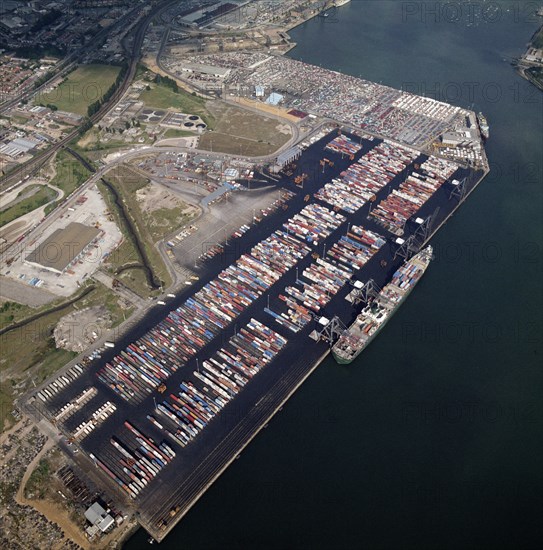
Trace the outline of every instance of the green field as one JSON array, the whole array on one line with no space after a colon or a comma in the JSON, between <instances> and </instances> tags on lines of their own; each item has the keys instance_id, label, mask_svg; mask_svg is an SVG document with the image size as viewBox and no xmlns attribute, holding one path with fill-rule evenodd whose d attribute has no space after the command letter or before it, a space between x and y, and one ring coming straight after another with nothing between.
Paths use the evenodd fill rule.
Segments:
<instances>
[{"instance_id":1,"label":"green field","mask_svg":"<svg viewBox=\"0 0 543 550\"><path fill-rule=\"evenodd\" d=\"M231 105L218 103L210 107L215 117L215 126L214 131L203 134L199 141L199 148L213 151L239 155L254 156L262 156L272 154L288 141L291 136L290 130L286 133L287 125L273 118L262 115Z\"/></svg>"},{"instance_id":2,"label":"green field","mask_svg":"<svg viewBox=\"0 0 543 550\"><path fill-rule=\"evenodd\" d=\"M0 371L8 371L13 384L23 381L30 375L37 385L74 357L75 353L61 349L56 349L52 335L54 329L60 318L79 309L99 305L105 306L111 315L114 326L118 326L133 310L123 310L118 303L118 298L111 290L96 282L96 288L72 304L58 311L46 313L41 317L19 328L14 329L1 335ZM61 304L67 300L60 300L36 309L11 302L6 302L0 306L0 329L40 312L46 312L54 306ZM10 413L13 407L13 397L11 384L2 384L0 388L0 433L3 431L6 419L11 419Z\"/></svg>"},{"instance_id":3,"label":"green field","mask_svg":"<svg viewBox=\"0 0 543 550\"><path fill-rule=\"evenodd\" d=\"M164 133L163 138L164 139L174 138L195 136L196 134L194 132L170 128Z\"/></svg>"},{"instance_id":4,"label":"green field","mask_svg":"<svg viewBox=\"0 0 543 550\"><path fill-rule=\"evenodd\" d=\"M135 237L143 246L155 277L161 280L164 287L171 285L171 277L158 251L154 245L154 238L147 219L142 212L136 198L136 191L148 184L148 180L128 168L121 166L106 174L106 178L122 198L129 212L137 231ZM117 220L127 240L109 257L108 262L114 273L125 266L140 262L139 258L124 223L120 221L120 214L113 202L111 193L100 183L99 186L106 201ZM148 296L157 293L148 287L145 278L141 269L135 268L123 272L119 278L132 290L141 296Z\"/></svg>"},{"instance_id":5,"label":"green field","mask_svg":"<svg viewBox=\"0 0 543 550\"><path fill-rule=\"evenodd\" d=\"M0 227L1 227L22 216L54 200L57 196L57 192L48 186L37 185L36 187L32 186L28 187L19 193L18 198L27 195L31 195L24 198L0 212Z\"/></svg>"},{"instance_id":6,"label":"green field","mask_svg":"<svg viewBox=\"0 0 543 550\"><path fill-rule=\"evenodd\" d=\"M117 76L120 71L120 67L109 65L90 64L81 66L67 76L66 80L59 86L50 92L42 93L38 96L38 102L44 105L54 105L60 110L74 113L85 116L87 115L87 109L89 105L101 99L110 87L115 81Z\"/></svg>"},{"instance_id":7,"label":"green field","mask_svg":"<svg viewBox=\"0 0 543 550\"><path fill-rule=\"evenodd\" d=\"M75 190L91 176L90 172L77 160L66 151L61 151L57 154L55 166L56 174L51 181L51 185L59 188L64 191L66 196L70 195Z\"/></svg>"},{"instance_id":8,"label":"green field","mask_svg":"<svg viewBox=\"0 0 543 550\"><path fill-rule=\"evenodd\" d=\"M89 178L90 173L85 167L66 151L60 151L55 158L55 175L50 184L64 191L64 198L66 198L71 194L83 183ZM56 206L58 202L54 202L45 207L45 215L49 214Z\"/></svg>"},{"instance_id":9,"label":"green field","mask_svg":"<svg viewBox=\"0 0 543 550\"><path fill-rule=\"evenodd\" d=\"M140 100L144 102L147 107L153 107L163 109L173 108L183 113L199 115L208 127L212 128L214 123L214 118L206 107L206 101L202 98L193 95L180 89L177 93L167 86L153 83L150 90L145 90L140 96Z\"/></svg>"}]
</instances>

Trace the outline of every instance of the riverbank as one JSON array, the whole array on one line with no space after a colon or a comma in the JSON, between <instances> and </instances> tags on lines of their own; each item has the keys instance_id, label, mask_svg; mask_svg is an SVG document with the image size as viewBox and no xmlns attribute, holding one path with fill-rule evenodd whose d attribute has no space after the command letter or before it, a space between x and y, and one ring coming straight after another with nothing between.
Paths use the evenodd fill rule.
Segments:
<instances>
[{"instance_id":1,"label":"riverbank","mask_svg":"<svg viewBox=\"0 0 543 550\"><path fill-rule=\"evenodd\" d=\"M521 57L514 61L514 65L521 76L543 92L543 23L532 36L527 49ZM538 15L543 16L543 13Z\"/></svg>"},{"instance_id":2,"label":"riverbank","mask_svg":"<svg viewBox=\"0 0 543 550\"><path fill-rule=\"evenodd\" d=\"M316 9L312 10L310 13L302 15L302 17L298 18L279 28L278 33L285 36L288 42L286 47L279 52L284 56L297 46L297 43L292 41L289 32L293 31L305 23L314 19L320 14L329 10L335 10L339 9L343 6L348 4L350 0L342 3L338 6L336 6L336 2L332 1L325 2Z\"/></svg>"},{"instance_id":3,"label":"riverbank","mask_svg":"<svg viewBox=\"0 0 543 550\"><path fill-rule=\"evenodd\" d=\"M506 548L537 548L541 540L541 474L540 470L542 413L537 390L543 383L537 357L541 357L541 290L539 286L541 262L540 179L524 167L540 166L541 106L528 83L518 77L506 59L520 55L519 47L534 30L533 23L515 20L503 10L502 20L478 27L429 20L407 24L402 20L401 3L371 1L351 4L349 19L334 25L321 25L314 20L292 32L298 46L289 56L399 88L404 84L439 99L484 112L492 128L486 147L492 171L486 180L432 241L437 257L417 289L370 347L350 367L340 367L327 358L270 424L195 506L161 547L173 550L180 539L193 550L250 547L269 550L287 547L322 549L333 547L356 548L362 542L370 548L456 548L469 546ZM452 100L453 84L467 82L479 83L472 98L466 92ZM125 548L133 550L145 549L147 537L140 531ZM511 294L510 280L523 281ZM492 88L500 98L482 93Z\"/></svg>"}]
</instances>

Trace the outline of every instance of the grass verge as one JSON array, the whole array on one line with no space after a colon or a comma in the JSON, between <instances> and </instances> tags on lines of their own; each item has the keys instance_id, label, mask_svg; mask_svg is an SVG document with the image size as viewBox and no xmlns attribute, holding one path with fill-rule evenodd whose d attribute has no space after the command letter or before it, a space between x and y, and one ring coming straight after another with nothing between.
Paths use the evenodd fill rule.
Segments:
<instances>
[{"instance_id":1,"label":"grass verge","mask_svg":"<svg viewBox=\"0 0 543 550\"><path fill-rule=\"evenodd\" d=\"M4 430L6 420L10 419L13 402L17 392L15 386L21 384L27 387L31 379L38 385L73 358L76 354L72 352L56 348L53 337L53 331L60 318L78 309L99 305L106 306L112 317L113 326L116 326L132 313L131 309L126 310L122 308L115 293L98 282L93 282L94 288L87 294L73 303L54 311L49 310L62 305L65 301L58 301L35 309L10 302L3 304L0 310L0 329L4 329L14 324L41 313L40 317L0 335L0 346L2 353L0 360L0 371L9 381L0 386L0 432Z\"/></svg>"},{"instance_id":2,"label":"grass verge","mask_svg":"<svg viewBox=\"0 0 543 550\"><path fill-rule=\"evenodd\" d=\"M105 199L116 218L117 224L122 230L126 241L107 260L115 274L124 267L138 263L142 266L146 264L156 279L161 282L161 286L166 287L171 284L171 278L159 252L154 245L153 235L150 230L136 198L136 192L148 184L148 180L127 167L121 166L112 171L107 173L105 178L114 189L123 205L122 209L116 204L113 194L101 182L99 185ZM157 294L160 290L152 289L147 283L143 288L138 275L132 281L124 270L122 279L133 291L144 297ZM129 225L125 220L125 216L130 216ZM144 258L138 250L138 246L144 252Z\"/></svg>"},{"instance_id":3,"label":"grass verge","mask_svg":"<svg viewBox=\"0 0 543 550\"><path fill-rule=\"evenodd\" d=\"M111 65L95 64L81 66L67 76L63 83L51 91L42 93L38 97L38 103L46 105L54 105L58 110L70 112L86 116L89 105L101 99L115 81L120 71L120 67Z\"/></svg>"},{"instance_id":4,"label":"grass verge","mask_svg":"<svg viewBox=\"0 0 543 550\"><path fill-rule=\"evenodd\" d=\"M0 213L0 227L1 227L22 216L54 200L57 196L57 192L47 185L39 186L36 192L13 205L8 207ZM23 194L28 190L24 189L19 195Z\"/></svg>"}]
</instances>

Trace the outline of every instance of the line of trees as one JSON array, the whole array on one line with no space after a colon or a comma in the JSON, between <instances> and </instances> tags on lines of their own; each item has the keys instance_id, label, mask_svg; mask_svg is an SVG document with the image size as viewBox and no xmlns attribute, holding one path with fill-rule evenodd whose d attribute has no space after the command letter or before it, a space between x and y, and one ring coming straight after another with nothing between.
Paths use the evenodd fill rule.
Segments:
<instances>
[{"instance_id":1,"label":"line of trees","mask_svg":"<svg viewBox=\"0 0 543 550\"><path fill-rule=\"evenodd\" d=\"M177 85L176 81L171 78L167 76L164 76L157 74L154 79L154 82L158 85L162 84L163 85L170 88L174 93L178 93L179 91L178 85Z\"/></svg>"},{"instance_id":2,"label":"line of trees","mask_svg":"<svg viewBox=\"0 0 543 550\"><path fill-rule=\"evenodd\" d=\"M102 97L88 106L87 113L88 117L92 117L96 113L97 113L103 104L108 102L118 88L121 84L128 69L127 65L123 64L120 71L117 76L115 81L105 93Z\"/></svg>"},{"instance_id":3,"label":"line of trees","mask_svg":"<svg viewBox=\"0 0 543 550\"><path fill-rule=\"evenodd\" d=\"M121 84L128 70L128 64L123 63L115 81L101 98L90 105L87 110L87 117L78 130L78 134L82 135L90 129L92 128L93 124L90 118L99 111L102 105L110 99Z\"/></svg>"}]
</instances>

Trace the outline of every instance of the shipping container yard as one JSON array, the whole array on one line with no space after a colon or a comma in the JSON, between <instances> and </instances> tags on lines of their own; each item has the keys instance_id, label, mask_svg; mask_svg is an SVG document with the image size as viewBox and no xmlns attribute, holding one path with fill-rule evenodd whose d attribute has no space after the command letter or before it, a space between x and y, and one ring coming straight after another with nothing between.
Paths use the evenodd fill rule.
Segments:
<instances>
[{"instance_id":1,"label":"shipping container yard","mask_svg":"<svg viewBox=\"0 0 543 550\"><path fill-rule=\"evenodd\" d=\"M311 145L276 177L263 173L258 175L283 190L281 201L262 216L240 227L229 241L214 244L213 253L203 253L194 269L199 278L162 308L154 308L139 325L92 360L36 390L34 402L82 451L79 460L93 460L105 491L123 505L137 511L140 524L160 542L210 485L227 467L329 352L331 343L318 335L330 320L336 319L345 326L351 324L365 304L354 305L345 299L355 287L371 279L382 290L406 261L401 248L407 242L419 250L486 174L378 138L333 131ZM401 270L394 283L399 289L406 285Z\"/></svg>"}]
</instances>

